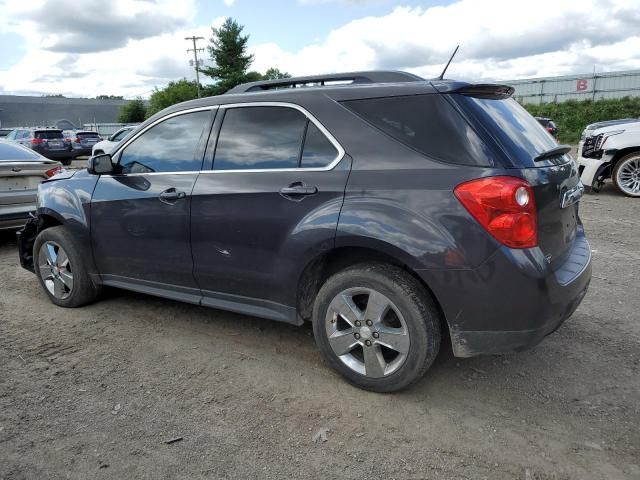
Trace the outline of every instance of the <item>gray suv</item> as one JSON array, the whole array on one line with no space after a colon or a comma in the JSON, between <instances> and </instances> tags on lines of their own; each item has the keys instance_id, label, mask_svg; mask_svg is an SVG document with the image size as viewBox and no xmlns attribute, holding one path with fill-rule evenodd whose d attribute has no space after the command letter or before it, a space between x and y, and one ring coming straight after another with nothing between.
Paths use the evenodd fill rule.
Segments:
<instances>
[{"instance_id":1,"label":"gray suv","mask_svg":"<svg viewBox=\"0 0 640 480\"><path fill-rule=\"evenodd\" d=\"M560 145L512 98L512 87L423 79L407 73L376 71L246 83L223 95L177 104L151 117L110 154L91 157L87 169L58 175L39 187L37 216L18 234L21 265L36 273L46 295L57 305L74 308L95 300L105 285L299 325L311 321L316 342L328 364L358 387L379 392L397 391L422 377L433 363L444 339L450 339L455 356L464 357L526 349L538 343L574 312L585 294L591 277L590 250L577 210L583 189L567 145Z\"/></svg>"}]
</instances>

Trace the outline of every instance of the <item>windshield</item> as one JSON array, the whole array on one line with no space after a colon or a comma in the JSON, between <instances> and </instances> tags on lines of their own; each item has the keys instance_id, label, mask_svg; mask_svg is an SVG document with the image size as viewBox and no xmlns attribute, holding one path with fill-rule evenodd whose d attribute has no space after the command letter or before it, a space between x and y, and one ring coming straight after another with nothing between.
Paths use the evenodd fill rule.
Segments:
<instances>
[{"instance_id":1,"label":"windshield","mask_svg":"<svg viewBox=\"0 0 640 480\"><path fill-rule=\"evenodd\" d=\"M111 139L111 141L116 141L116 142L121 140L132 130L130 129L125 129L116 133Z\"/></svg>"},{"instance_id":2,"label":"windshield","mask_svg":"<svg viewBox=\"0 0 640 480\"><path fill-rule=\"evenodd\" d=\"M39 155L32 151L28 149L22 148L16 145L10 143L0 142L0 161L37 161L44 160Z\"/></svg>"},{"instance_id":3,"label":"windshield","mask_svg":"<svg viewBox=\"0 0 640 480\"><path fill-rule=\"evenodd\" d=\"M44 139L58 139L63 138L63 136L62 131L58 130L47 130L43 131L36 131L35 134L35 138Z\"/></svg>"},{"instance_id":4,"label":"windshield","mask_svg":"<svg viewBox=\"0 0 640 480\"><path fill-rule=\"evenodd\" d=\"M540 124L536 119L532 116L519 104L511 98L499 100L495 99L483 99L455 94L450 96L461 106L464 111L475 119L488 129L490 134L494 138L516 168L525 168L539 166L532 160L541 153L557 147L557 143L554 139Z\"/></svg>"}]
</instances>

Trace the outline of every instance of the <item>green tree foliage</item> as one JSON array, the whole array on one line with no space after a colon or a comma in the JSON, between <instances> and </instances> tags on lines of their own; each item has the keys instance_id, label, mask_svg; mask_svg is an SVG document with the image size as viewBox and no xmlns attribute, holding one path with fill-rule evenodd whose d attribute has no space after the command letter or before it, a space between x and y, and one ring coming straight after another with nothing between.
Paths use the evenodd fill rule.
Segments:
<instances>
[{"instance_id":1,"label":"green tree foliage","mask_svg":"<svg viewBox=\"0 0 640 480\"><path fill-rule=\"evenodd\" d=\"M270 67L265 73L262 77L265 80L284 79L289 78L292 76L287 72L281 72L278 68Z\"/></svg>"},{"instance_id":2,"label":"green tree foliage","mask_svg":"<svg viewBox=\"0 0 640 480\"><path fill-rule=\"evenodd\" d=\"M556 124L558 128L559 142L573 144L578 143L581 133L586 125L600 121L627 118L640 118L640 97L626 97L619 99L606 99L594 101L580 101L572 100L561 103L548 103L540 105L532 104L523 105L532 115L551 118Z\"/></svg>"},{"instance_id":3,"label":"green tree foliage","mask_svg":"<svg viewBox=\"0 0 640 480\"><path fill-rule=\"evenodd\" d=\"M121 106L119 114L118 121L122 123L138 123L144 121L147 113L146 108L143 101L138 98L127 103Z\"/></svg>"},{"instance_id":4,"label":"green tree foliage","mask_svg":"<svg viewBox=\"0 0 640 480\"><path fill-rule=\"evenodd\" d=\"M197 98L197 86L195 81L190 81L185 78L180 80L170 82L165 88L161 89L156 88L150 98L149 107L147 110L147 116L150 116L165 108L177 103Z\"/></svg>"},{"instance_id":5,"label":"green tree foliage","mask_svg":"<svg viewBox=\"0 0 640 480\"><path fill-rule=\"evenodd\" d=\"M257 72L248 72L254 56L247 53L248 35L241 35L244 27L228 17L220 28L212 28L212 35L209 46L207 48L212 62L214 66L200 69L201 73L212 78L215 84L207 89L207 94L221 94L239 84L262 79L262 75Z\"/></svg>"}]
</instances>

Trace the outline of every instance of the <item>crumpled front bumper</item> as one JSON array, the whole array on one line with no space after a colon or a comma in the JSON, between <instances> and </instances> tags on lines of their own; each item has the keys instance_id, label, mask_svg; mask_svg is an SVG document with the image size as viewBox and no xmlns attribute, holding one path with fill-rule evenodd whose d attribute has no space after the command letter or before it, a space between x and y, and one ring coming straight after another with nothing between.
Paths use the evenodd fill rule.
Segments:
<instances>
[{"instance_id":1,"label":"crumpled front bumper","mask_svg":"<svg viewBox=\"0 0 640 480\"><path fill-rule=\"evenodd\" d=\"M16 233L16 236L18 247L19 260L22 267L34 273L35 273L33 254L34 243L38 230L38 219L35 217L31 217L26 223L23 228Z\"/></svg>"}]
</instances>

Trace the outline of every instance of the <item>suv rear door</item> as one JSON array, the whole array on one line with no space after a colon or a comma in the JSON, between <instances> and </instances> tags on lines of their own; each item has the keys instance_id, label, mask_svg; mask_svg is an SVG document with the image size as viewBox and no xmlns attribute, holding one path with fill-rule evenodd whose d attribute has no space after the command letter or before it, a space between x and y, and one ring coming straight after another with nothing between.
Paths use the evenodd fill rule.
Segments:
<instances>
[{"instance_id":1,"label":"suv rear door","mask_svg":"<svg viewBox=\"0 0 640 480\"><path fill-rule=\"evenodd\" d=\"M298 276L306 262L323 251L332 247L345 188L350 169L350 158L344 155L343 149L324 127L301 108L290 104L257 104L221 106L207 152L206 160L211 170L202 173L196 183L193 194L191 227L195 277L203 293L203 304L210 306L238 306L237 311L251 312L251 308L260 309L262 316L295 323L295 301Z\"/></svg>"},{"instance_id":2,"label":"suv rear door","mask_svg":"<svg viewBox=\"0 0 640 480\"><path fill-rule=\"evenodd\" d=\"M107 284L178 298L184 301L198 303L201 296L193 278L189 220L191 192L202 165L204 147L211 123L212 107L170 115L153 124L128 142L115 154L116 172L112 175L101 175L94 190L91 205L91 236L95 262L103 281Z\"/></svg>"}]
</instances>

